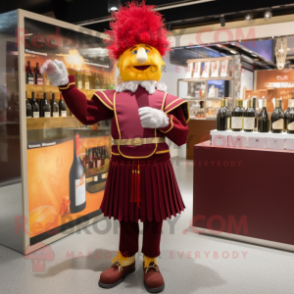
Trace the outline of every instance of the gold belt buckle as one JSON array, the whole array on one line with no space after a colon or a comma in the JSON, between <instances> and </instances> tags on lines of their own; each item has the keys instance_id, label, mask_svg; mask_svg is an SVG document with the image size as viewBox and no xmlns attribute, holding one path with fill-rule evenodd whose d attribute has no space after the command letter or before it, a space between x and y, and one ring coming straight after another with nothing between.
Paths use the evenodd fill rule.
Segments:
<instances>
[{"instance_id":1,"label":"gold belt buckle","mask_svg":"<svg viewBox=\"0 0 294 294\"><path fill-rule=\"evenodd\" d=\"M141 146L142 145L142 141L141 138L137 138L133 139L133 145L136 146Z\"/></svg>"}]
</instances>

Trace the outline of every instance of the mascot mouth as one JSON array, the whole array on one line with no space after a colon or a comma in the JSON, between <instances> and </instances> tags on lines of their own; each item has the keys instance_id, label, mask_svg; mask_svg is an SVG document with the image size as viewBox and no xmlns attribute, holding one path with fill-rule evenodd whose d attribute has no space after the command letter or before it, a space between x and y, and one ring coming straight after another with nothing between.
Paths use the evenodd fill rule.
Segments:
<instances>
[{"instance_id":1,"label":"mascot mouth","mask_svg":"<svg viewBox=\"0 0 294 294\"><path fill-rule=\"evenodd\" d=\"M143 71L149 68L150 66L151 65L147 65L143 66L134 66L134 68L138 70Z\"/></svg>"}]
</instances>

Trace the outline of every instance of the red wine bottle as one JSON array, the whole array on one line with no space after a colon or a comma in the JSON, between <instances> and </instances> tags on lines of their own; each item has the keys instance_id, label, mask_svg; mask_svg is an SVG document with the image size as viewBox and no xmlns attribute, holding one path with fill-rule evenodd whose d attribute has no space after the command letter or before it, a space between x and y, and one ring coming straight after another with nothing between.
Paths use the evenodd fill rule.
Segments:
<instances>
[{"instance_id":1,"label":"red wine bottle","mask_svg":"<svg viewBox=\"0 0 294 294\"><path fill-rule=\"evenodd\" d=\"M231 123L231 127L232 131L242 131L243 127L243 123L244 111L245 111L243 108L243 100L239 99L238 99L236 103L236 107L235 108L232 112Z\"/></svg>"},{"instance_id":2,"label":"red wine bottle","mask_svg":"<svg viewBox=\"0 0 294 294\"><path fill-rule=\"evenodd\" d=\"M245 110L244 115L244 131L247 132L253 132L255 127L256 112L255 111L253 107L253 100L251 99L249 99L248 104L248 108Z\"/></svg>"},{"instance_id":3,"label":"red wine bottle","mask_svg":"<svg viewBox=\"0 0 294 294\"><path fill-rule=\"evenodd\" d=\"M221 107L218 112L217 115L217 130L221 131L225 131L230 129L231 127L231 113L228 108L228 99L222 99L221 102Z\"/></svg>"},{"instance_id":4,"label":"red wine bottle","mask_svg":"<svg viewBox=\"0 0 294 294\"><path fill-rule=\"evenodd\" d=\"M43 93L43 98L42 109L42 113L41 117L50 118L51 116L51 108L49 103L48 102L47 97L47 93Z\"/></svg>"},{"instance_id":5,"label":"red wine bottle","mask_svg":"<svg viewBox=\"0 0 294 294\"><path fill-rule=\"evenodd\" d=\"M294 134L294 99L292 98L293 99L289 99L289 108L288 113L286 119L286 123L287 133L292 134Z\"/></svg>"},{"instance_id":6,"label":"red wine bottle","mask_svg":"<svg viewBox=\"0 0 294 294\"><path fill-rule=\"evenodd\" d=\"M63 100L62 94L60 93L59 108L59 113L60 117L66 117L67 115L66 106Z\"/></svg>"},{"instance_id":7,"label":"red wine bottle","mask_svg":"<svg viewBox=\"0 0 294 294\"><path fill-rule=\"evenodd\" d=\"M76 213L82 211L86 206L86 195L85 174L85 170L79 155L79 136L77 133L74 137L74 157L72 165L70 171L69 179L70 187L70 203L71 201L70 207L71 213Z\"/></svg>"},{"instance_id":8,"label":"red wine bottle","mask_svg":"<svg viewBox=\"0 0 294 294\"><path fill-rule=\"evenodd\" d=\"M56 101L55 100L55 95L56 94L52 93L52 103L51 107L52 111L52 117L59 117L59 107Z\"/></svg>"},{"instance_id":9,"label":"red wine bottle","mask_svg":"<svg viewBox=\"0 0 294 294\"><path fill-rule=\"evenodd\" d=\"M26 93L26 116L27 118L31 118L32 116L32 107L30 101L29 102L27 95L27 91Z\"/></svg>"},{"instance_id":10,"label":"red wine bottle","mask_svg":"<svg viewBox=\"0 0 294 294\"><path fill-rule=\"evenodd\" d=\"M32 102L31 100L32 106L32 117L35 118L39 118L40 116L40 112L39 105L35 98L35 94L36 93L32 92Z\"/></svg>"},{"instance_id":11,"label":"red wine bottle","mask_svg":"<svg viewBox=\"0 0 294 294\"><path fill-rule=\"evenodd\" d=\"M35 84L34 74L31 68L30 61L28 61L27 64L25 71L26 71L26 84Z\"/></svg>"},{"instance_id":12,"label":"red wine bottle","mask_svg":"<svg viewBox=\"0 0 294 294\"><path fill-rule=\"evenodd\" d=\"M38 61L36 64L36 68L34 70L34 83L37 85L43 85L43 77L40 72L39 65Z\"/></svg>"}]
</instances>

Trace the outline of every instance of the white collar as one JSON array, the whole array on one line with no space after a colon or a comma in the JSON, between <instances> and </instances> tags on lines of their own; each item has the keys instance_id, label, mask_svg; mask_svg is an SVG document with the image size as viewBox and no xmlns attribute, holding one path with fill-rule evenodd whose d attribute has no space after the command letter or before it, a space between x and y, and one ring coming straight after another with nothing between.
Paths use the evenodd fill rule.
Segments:
<instances>
[{"instance_id":1,"label":"white collar","mask_svg":"<svg viewBox=\"0 0 294 294\"><path fill-rule=\"evenodd\" d=\"M149 94L154 94L157 87L157 90L165 92L167 91L167 87L164 83L153 80L136 81L135 79L135 81L131 81L123 82L116 86L116 92L122 92L128 90L132 92L136 92L138 88L139 85L145 89Z\"/></svg>"}]
</instances>

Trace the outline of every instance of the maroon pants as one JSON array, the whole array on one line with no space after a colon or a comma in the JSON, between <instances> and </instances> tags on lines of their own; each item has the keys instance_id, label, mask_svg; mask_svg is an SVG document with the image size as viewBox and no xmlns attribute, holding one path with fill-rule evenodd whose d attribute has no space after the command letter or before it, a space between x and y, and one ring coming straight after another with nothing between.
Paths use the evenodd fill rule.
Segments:
<instances>
[{"instance_id":1,"label":"maroon pants","mask_svg":"<svg viewBox=\"0 0 294 294\"><path fill-rule=\"evenodd\" d=\"M161 237L162 227L163 221L158 222L154 221L150 222L145 220L144 224L143 235L143 240L142 253L147 256L153 258L160 256L160 243ZM138 222L128 222L120 221L120 240L119 249L123 256L128 257L132 256L138 252L139 227Z\"/></svg>"}]
</instances>

